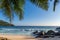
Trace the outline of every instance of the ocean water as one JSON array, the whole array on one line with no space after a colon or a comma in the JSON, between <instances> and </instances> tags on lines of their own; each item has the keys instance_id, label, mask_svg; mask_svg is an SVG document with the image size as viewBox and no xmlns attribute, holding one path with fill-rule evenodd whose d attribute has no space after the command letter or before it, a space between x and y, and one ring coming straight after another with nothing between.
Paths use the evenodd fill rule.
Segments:
<instances>
[{"instance_id":1,"label":"ocean water","mask_svg":"<svg viewBox=\"0 0 60 40\"><path fill-rule=\"evenodd\" d=\"M56 27L54 26L0 26L0 34L5 34L18 35L32 35L32 32L37 31L35 30L42 31L42 30L45 31L51 30L55 31L56 29Z\"/></svg>"}]
</instances>

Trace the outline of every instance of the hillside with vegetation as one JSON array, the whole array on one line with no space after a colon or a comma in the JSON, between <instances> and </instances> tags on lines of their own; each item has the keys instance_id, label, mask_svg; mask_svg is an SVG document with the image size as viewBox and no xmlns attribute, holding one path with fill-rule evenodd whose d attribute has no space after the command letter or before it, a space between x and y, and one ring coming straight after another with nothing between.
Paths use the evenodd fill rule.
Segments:
<instances>
[{"instance_id":1,"label":"hillside with vegetation","mask_svg":"<svg viewBox=\"0 0 60 40\"><path fill-rule=\"evenodd\" d=\"M9 23L2 20L0 20L0 26L15 26L13 24L9 24Z\"/></svg>"}]
</instances>

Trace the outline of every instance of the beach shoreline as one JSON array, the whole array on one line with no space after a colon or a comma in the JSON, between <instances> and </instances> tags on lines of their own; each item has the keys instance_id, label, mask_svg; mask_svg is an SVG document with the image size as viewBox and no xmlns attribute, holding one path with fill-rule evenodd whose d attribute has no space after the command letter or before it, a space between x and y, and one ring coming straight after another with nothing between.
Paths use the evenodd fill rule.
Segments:
<instances>
[{"instance_id":1,"label":"beach shoreline","mask_svg":"<svg viewBox=\"0 0 60 40\"><path fill-rule=\"evenodd\" d=\"M37 40L37 39L31 36L27 36L23 35L25 36L21 35L1 35L0 33L0 38L3 38L1 37L6 38L9 40Z\"/></svg>"}]
</instances>

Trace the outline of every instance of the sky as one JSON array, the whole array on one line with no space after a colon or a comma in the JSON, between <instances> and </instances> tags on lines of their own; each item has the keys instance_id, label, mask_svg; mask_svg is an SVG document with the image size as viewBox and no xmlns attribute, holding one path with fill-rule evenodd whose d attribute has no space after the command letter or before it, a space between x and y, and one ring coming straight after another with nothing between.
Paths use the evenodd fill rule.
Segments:
<instances>
[{"instance_id":1,"label":"sky","mask_svg":"<svg viewBox=\"0 0 60 40\"><path fill-rule=\"evenodd\" d=\"M43 8L38 7L27 0L26 1L26 2L24 6L24 19L23 20L19 20L17 16L15 16L13 22L11 23L17 26L60 26L60 7L59 9L60 5L59 3L56 7L55 13L53 10L53 3L52 1L49 5L49 10L48 11L41 9ZM0 9L0 20L3 20L9 22L9 20L1 13L3 13Z\"/></svg>"}]
</instances>

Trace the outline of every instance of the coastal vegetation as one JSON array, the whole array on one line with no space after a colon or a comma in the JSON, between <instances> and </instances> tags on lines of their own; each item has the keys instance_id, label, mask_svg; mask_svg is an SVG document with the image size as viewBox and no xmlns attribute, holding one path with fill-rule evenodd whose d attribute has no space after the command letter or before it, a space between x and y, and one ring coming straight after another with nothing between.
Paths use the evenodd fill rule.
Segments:
<instances>
[{"instance_id":1,"label":"coastal vegetation","mask_svg":"<svg viewBox=\"0 0 60 40\"><path fill-rule=\"evenodd\" d=\"M15 26L12 24L10 24L7 22L0 20L0 25L3 26Z\"/></svg>"},{"instance_id":2,"label":"coastal vegetation","mask_svg":"<svg viewBox=\"0 0 60 40\"><path fill-rule=\"evenodd\" d=\"M24 9L25 0L0 0L0 9L5 12L3 14L8 18L9 18L10 23L11 25L13 18L14 20L14 14L16 14L16 15L19 19L20 20L24 19L23 18L23 14L24 12L23 7ZM33 4L34 4L39 7L45 10L48 10L49 6L49 1L53 1L53 0L28 0ZM54 12L55 10L55 8L57 4L59 1L60 0L54 0L54 1L53 8Z\"/></svg>"},{"instance_id":3,"label":"coastal vegetation","mask_svg":"<svg viewBox=\"0 0 60 40\"><path fill-rule=\"evenodd\" d=\"M13 17L14 19L14 14L16 14L16 17L17 15L19 19L22 20L23 18L23 5L25 4L25 0L0 0L0 9L5 12L3 14L8 18L9 18L10 23L12 23Z\"/></svg>"},{"instance_id":4,"label":"coastal vegetation","mask_svg":"<svg viewBox=\"0 0 60 40\"><path fill-rule=\"evenodd\" d=\"M25 2L25 0L0 0L0 9L4 11L5 12L3 14L7 17L7 19L8 17L11 24L14 17L14 14L16 14L16 17L17 15L19 19L22 20L23 18L23 12L24 14L23 9ZM48 4L50 3L48 2L49 0L31 0L29 1L34 4L39 7L40 7L45 10L48 10L49 6ZM56 5L58 2L58 0L54 0L54 8L53 6L53 10L55 10ZM51 0L49 1L53 1L53 0Z\"/></svg>"},{"instance_id":5,"label":"coastal vegetation","mask_svg":"<svg viewBox=\"0 0 60 40\"><path fill-rule=\"evenodd\" d=\"M24 14L23 9L25 2L25 0L0 0L0 9L4 11L3 15L4 14L8 19L9 17L10 24L11 24L14 17L14 14L16 14L16 17L17 15L19 19L22 20L23 18L23 12ZM45 0L31 0L29 1L38 5L36 6L38 6L46 10L48 9L48 0L43 1ZM43 4L44 4L44 5L43 6Z\"/></svg>"}]
</instances>

